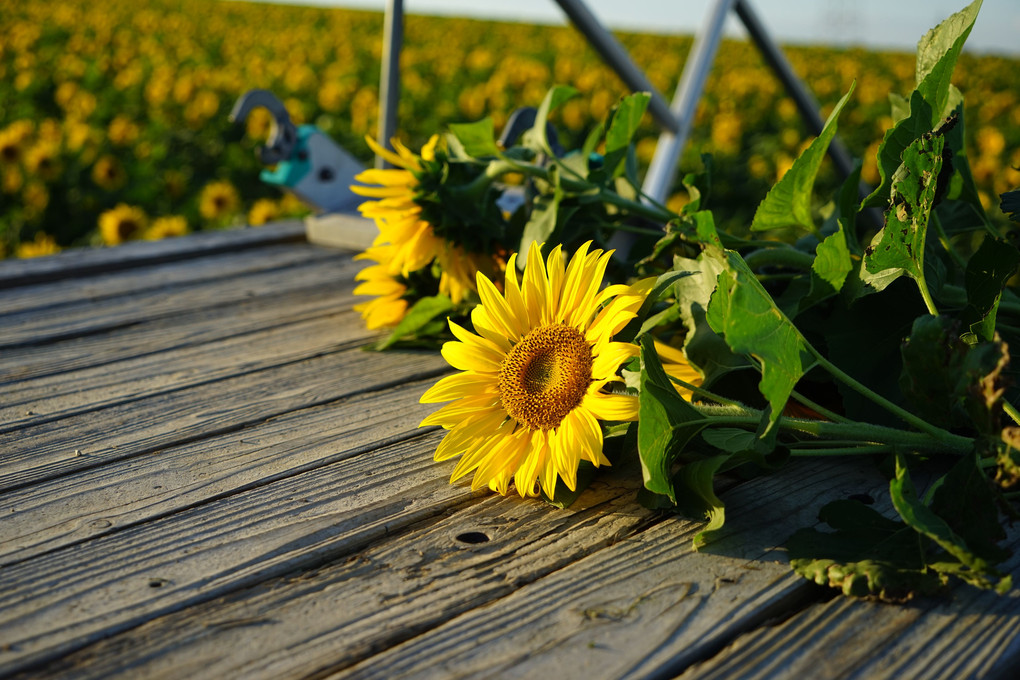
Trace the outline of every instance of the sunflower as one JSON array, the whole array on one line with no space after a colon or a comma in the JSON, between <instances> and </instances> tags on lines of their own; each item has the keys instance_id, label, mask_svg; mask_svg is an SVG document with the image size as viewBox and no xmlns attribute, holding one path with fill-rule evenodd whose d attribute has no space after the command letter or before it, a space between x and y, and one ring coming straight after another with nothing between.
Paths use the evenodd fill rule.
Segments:
<instances>
[{"instance_id":1,"label":"sunflower","mask_svg":"<svg viewBox=\"0 0 1020 680\"><path fill-rule=\"evenodd\" d=\"M240 198L236 188L228 180L209 182L201 191L199 211L204 218L211 221L223 220L233 215L240 207Z\"/></svg>"},{"instance_id":2,"label":"sunflower","mask_svg":"<svg viewBox=\"0 0 1020 680\"><path fill-rule=\"evenodd\" d=\"M61 250L53 237L47 234L41 232L36 234L34 241L26 241L19 244L16 253L17 257L22 258L31 258L49 255L59 252Z\"/></svg>"},{"instance_id":3,"label":"sunflower","mask_svg":"<svg viewBox=\"0 0 1020 680\"><path fill-rule=\"evenodd\" d=\"M392 169L368 169L354 177L359 183L380 185L375 187L352 185L351 190L356 194L376 199L363 202L358 208L363 216L374 220L380 232L373 245L391 244L393 249L388 265L390 274L405 277L436 262L440 268L439 292L448 295L454 304L459 304L471 292L475 290L474 277L479 270L491 279L501 268L499 258L469 251L437 234L433 224L423 217L423 207L416 199L422 191L422 177L429 174L435 164L438 135L434 135L422 149L420 156L413 153L397 140L391 140L396 153L384 149L369 137L365 139L375 153L397 167Z\"/></svg>"},{"instance_id":4,"label":"sunflower","mask_svg":"<svg viewBox=\"0 0 1020 680\"><path fill-rule=\"evenodd\" d=\"M115 191L124 185L127 180L127 174L122 165L116 158L110 155L106 155L98 159L92 169L91 176L96 185L107 191Z\"/></svg>"},{"instance_id":5,"label":"sunflower","mask_svg":"<svg viewBox=\"0 0 1020 680\"><path fill-rule=\"evenodd\" d=\"M180 236L187 234L189 230L187 220L184 216L176 215L170 215L156 218L152 223L145 231L141 237L147 240L160 240L166 238Z\"/></svg>"},{"instance_id":6,"label":"sunflower","mask_svg":"<svg viewBox=\"0 0 1020 680\"><path fill-rule=\"evenodd\" d=\"M470 315L477 335L449 321L457 340L444 344L442 355L459 373L443 378L420 398L424 404L455 400L422 421L421 426L438 425L450 430L434 453L437 462L462 455L451 477L452 482L474 471L472 489L487 486L505 496L512 478L520 496L537 495L539 488L551 498L559 477L574 491L579 463L586 459L596 466L610 464L603 452L603 434L599 421L633 421L638 415L638 397L607 391L622 364L639 353L637 345L610 340L635 316L654 282L649 278L632 286L614 285L598 291L612 252L588 251L590 243L584 244L567 263L559 245L543 262L538 244L531 244L522 284L518 285L514 254L507 263L504 294L482 275L476 277L481 302Z\"/></svg>"},{"instance_id":7,"label":"sunflower","mask_svg":"<svg viewBox=\"0 0 1020 680\"><path fill-rule=\"evenodd\" d=\"M104 245L117 245L129 240L135 239L141 236L147 225L148 219L144 211L140 208L122 203L117 205L114 209L103 212L99 218L99 226Z\"/></svg>"},{"instance_id":8,"label":"sunflower","mask_svg":"<svg viewBox=\"0 0 1020 680\"><path fill-rule=\"evenodd\" d=\"M280 216L280 208L275 200L267 198L263 198L255 201L248 213L247 220L249 226L256 226L263 225L276 219Z\"/></svg>"},{"instance_id":9,"label":"sunflower","mask_svg":"<svg viewBox=\"0 0 1020 680\"><path fill-rule=\"evenodd\" d=\"M354 310L360 313L368 328L373 330L397 325L407 312L408 304L405 295L408 289L400 280L389 272L389 260L394 249L392 245L372 246L366 251L356 256L355 259L367 259L377 263L362 270L354 278L363 282L354 289L355 295L374 295L375 299L354 306Z\"/></svg>"}]
</instances>

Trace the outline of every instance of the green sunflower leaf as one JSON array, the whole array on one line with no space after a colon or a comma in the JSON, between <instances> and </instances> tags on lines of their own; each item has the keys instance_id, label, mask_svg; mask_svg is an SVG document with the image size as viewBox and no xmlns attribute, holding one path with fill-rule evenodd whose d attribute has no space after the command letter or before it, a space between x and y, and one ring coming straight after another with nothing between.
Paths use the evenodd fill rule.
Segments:
<instances>
[{"instance_id":1,"label":"green sunflower leaf","mask_svg":"<svg viewBox=\"0 0 1020 680\"><path fill-rule=\"evenodd\" d=\"M916 88L910 98L910 115L899 120L886 134L878 152L879 185L865 200L863 205L869 207L883 207L888 201L893 181L893 174L900 164L902 152L915 140L935 127L940 120L950 113L952 94L951 77L964 43L969 35L981 5L981 0L975 0L968 7L953 15L926 34L918 44L916 64Z\"/></svg>"},{"instance_id":2,"label":"green sunflower leaf","mask_svg":"<svg viewBox=\"0 0 1020 680\"><path fill-rule=\"evenodd\" d=\"M902 522L887 518L872 508L856 500L836 500L822 507L818 518L836 531L826 532L811 528L799 529L786 542L792 568L800 575L818 584L839 589L846 596L864 597L869 596L888 601L902 601L917 593L929 593L938 589L943 582L938 574L926 568L924 555L916 532Z\"/></svg>"},{"instance_id":3,"label":"green sunflower leaf","mask_svg":"<svg viewBox=\"0 0 1020 680\"><path fill-rule=\"evenodd\" d=\"M452 123L448 126L450 131L462 145L464 151L471 157L478 158L499 156L501 152L495 141L495 130L494 121L490 116L472 123Z\"/></svg>"},{"instance_id":4,"label":"green sunflower leaf","mask_svg":"<svg viewBox=\"0 0 1020 680\"><path fill-rule=\"evenodd\" d=\"M750 227L751 231L762 231L792 227L799 227L814 233L818 232L811 213L812 190L822 161L837 130L837 119L854 90L856 84L852 84L849 91L839 100L826 122L820 135L813 140L774 187L768 193L757 209Z\"/></svg>"},{"instance_id":5,"label":"green sunflower leaf","mask_svg":"<svg viewBox=\"0 0 1020 680\"><path fill-rule=\"evenodd\" d=\"M965 286L967 294L967 305L962 315L969 323L969 328L975 340L992 340L994 335L998 308L1006 282L1020 269L1020 252L1017 248L1005 241L986 237L967 263L965 273Z\"/></svg>"},{"instance_id":6,"label":"green sunflower leaf","mask_svg":"<svg viewBox=\"0 0 1020 680\"><path fill-rule=\"evenodd\" d=\"M758 388L771 405L770 426L778 420L796 383L815 363L805 338L779 308L738 254L727 250L730 268L718 274L717 287L708 305L707 319L713 330L723 336L727 344L734 352L755 357L761 364L763 374Z\"/></svg>"},{"instance_id":7,"label":"green sunflower leaf","mask_svg":"<svg viewBox=\"0 0 1020 680\"><path fill-rule=\"evenodd\" d=\"M551 156L555 156L547 135L546 124L551 112L579 93L578 89L568 86L558 85L551 88L547 93L537 112L535 121L531 131L538 141L542 151Z\"/></svg>"},{"instance_id":8,"label":"green sunflower leaf","mask_svg":"<svg viewBox=\"0 0 1020 680\"><path fill-rule=\"evenodd\" d=\"M615 108L606 136L603 166L610 177L616 177L623 173L625 164L634 134L637 130L650 100L650 94L646 92L640 92L625 96Z\"/></svg>"},{"instance_id":9,"label":"green sunflower leaf","mask_svg":"<svg viewBox=\"0 0 1020 680\"><path fill-rule=\"evenodd\" d=\"M388 336L375 344L376 349L383 350L411 336L415 336L423 329L439 317L447 315L454 307L450 299L445 294L422 298L415 302L406 315Z\"/></svg>"},{"instance_id":10,"label":"green sunflower leaf","mask_svg":"<svg viewBox=\"0 0 1020 680\"><path fill-rule=\"evenodd\" d=\"M677 508L683 514L695 518L708 520L708 524L694 536L694 549L701 548L711 540L713 533L723 527L725 520L725 504L715 495L713 482L717 471L731 458L730 453L684 463L674 477Z\"/></svg>"},{"instance_id":11,"label":"green sunflower leaf","mask_svg":"<svg viewBox=\"0 0 1020 680\"><path fill-rule=\"evenodd\" d=\"M1000 210L1007 215L1011 221L1020 222L1020 189L1002 193L1000 199Z\"/></svg>"},{"instance_id":12,"label":"green sunflower leaf","mask_svg":"<svg viewBox=\"0 0 1020 680\"><path fill-rule=\"evenodd\" d=\"M641 342L641 362L638 429L638 450L644 485L651 492L668 497L673 504L677 503L672 476L674 462L686 445L705 425L703 416L677 393L664 370L654 348L654 339L646 335Z\"/></svg>"},{"instance_id":13,"label":"green sunflower leaf","mask_svg":"<svg viewBox=\"0 0 1020 680\"><path fill-rule=\"evenodd\" d=\"M823 239L816 248L816 255L811 267L812 273L809 295L800 303L802 309L814 303L829 297L841 291L846 280L854 268L849 239L854 232L854 221L857 213L858 203L857 199L861 165L859 160L850 175L844 182L840 190L837 203L837 230Z\"/></svg>"},{"instance_id":14,"label":"green sunflower leaf","mask_svg":"<svg viewBox=\"0 0 1020 680\"><path fill-rule=\"evenodd\" d=\"M944 136L931 132L912 142L903 153L903 162L894 175L889 209L886 212L886 226L876 234L864 255L860 279L877 290L882 290L898 276L906 274L919 283L923 296L927 294L924 282L924 256L928 222L935 202L939 178L943 162Z\"/></svg>"},{"instance_id":15,"label":"green sunflower leaf","mask_svg":"<svg viewBox=\"0 0 1020 680\"><path fill-rule=\"evenodd\" d=\"M1007 590L1012 586L1008 576L1003 576L993 569L999 555L979 555L950 525L947 520L937 513L938 506L930 507L921 502L911 479L902 453L896 455L896 476L890 483L890 492L894 506L904 522L920 534L934 542L959 563L947 562L932 562L932 568L958 577L976 586L1001 591ZM965 521L962 517L956 521ZM991 496L986 491L984 496ZM969 497L975 499L974 493Z\"/></svg>"}]
</instances>

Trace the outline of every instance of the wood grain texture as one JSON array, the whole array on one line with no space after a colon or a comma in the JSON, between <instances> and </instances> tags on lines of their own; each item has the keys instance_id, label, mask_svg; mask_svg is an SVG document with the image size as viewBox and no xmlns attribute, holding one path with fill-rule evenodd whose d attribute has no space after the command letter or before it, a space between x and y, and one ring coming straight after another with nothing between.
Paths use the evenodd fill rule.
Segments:
<instances>
[{"instance_id":1,"label":"wood grain texture","mask_svg":"<svg viewBox=\"0 0 1020 680\"><path fill-rule=\"evenodd\" d=\"M355 348L226 378L152 396L0 434L0 492L43 481L116 460L157 452L162 448L241 429L261 420L407 381L437 376L449 370L445 361L433 353L415 353L415 361L397 360L398 354L365 352Z\"/></svg>"},{"instance_id":2,"label":"wood grain texture","mask_svg":"<svg viewBox=\"0 0 1020 680\"><path fill-rule=\"evenodd\" d=\"M353 261L349 254L322 253L315 256L316 262L289 267L263 269L215 280L173 286L166 290L158 288L98 300L65 308L61 306L6 315L0 328L0 349L29 345L37 345L88 334L115 330L147 320L178 314L202 307L215 307L226 309L240 301L255 297L275 295L282 291L327 284L338 279L349 282L362 265Z\"/></svg>"},{"instance_id":3,"label":"wood grain texture","mask_svg":"<svg viewBox=\"0 0 1020 680\"><path fill-rule=\"evenodd\" d=\"M818 592L812 585L789 571L781 544L796 527L814 524L819 506L831 500L874 489L883 482L872 472L853 465L811 462L794 466L780 477L765 477L742 484L722 494L729 514L724 536L698 553L691 549L695 528L674 518L564 568L502 600L474 610L401 645L394 646L330 678L554 677L573 678L665 678L712 654L737 635L774 617L795 610Z\"/></svg>"},{"instance_id":4,"label":"wood grain texture","mask_svg":"<svg viewBox=\"0 0 1020 680\"><path fill-rule=\"evenodd\" d=\"M196 673L252 678L306 677L361 658L448 618L497 598L562 567L592 551L621 539L646 521L650 511L633 508L633 491L605 486L586 495L585 499L569 511L557 511L539 501L489 496L482 501L428 521L420 528L403 531L397 526L347 560L336 560L315 572L280 579L173 614L96 645L44 670L52 677L135 677L153 675L167 678L192 676ZM456 537L471 533L487 536L485 543L464 542Z\"/></svg>"},{"instance_id":5,"label":"wood grain texture","mask_svg":"<svg viewBox=\"0 0 1020 680\"><path fill-rule=\"evenodd\" d=\"M216 252L234 252L248 248L257 248L272 244L297 242L305 240L305 226L299 220L288 220L265 225L259 227L197 233L181 237L156 241L138 241L111 248L83 248L68 250L51 256L27 259L11 259L0 261L0 289L84 276L121 269L145 266L190 258Z\"/></svg>"},{"instance_id":6,"label":"wood grain texture","mask_svg":"<svg viewBox=\"0 0 1020 680\"><path fill-rule=\"evenodd\" d=\"M152 521L2 568L0 577L0 674L26 669L152 619L273 578L350 556L390 533L473 500L471 490L446 483L450 466L430 462L438 437L434 433L365 453L357 452L348 458ZM330 456L345 450L341 441L332 440Z\"/></svg>"},{"instance_id":7,"label":"wood grain texture","mask_svg":"<svg viewBox=\"0 0 1020 680\"><path fill-rule=\"evenodd\" d=\"M699 525L674 518L661 519L634 503L632 489L599 481L566 512L536 502L494 498L448 516L438 516L419 530L389 535L360 552L356 559L323 566L315 573L280 579L176 613L98 643L46 670L51 677L130 677L134 674L173 678L208 671L215 675L251 678L297 678L339 672L338 677L555 677L576 678L648 677L711 653L739 632L798 605L814 588L788 571L775 547L791 529L778 519L810 521L815 510L790 498L785 486L768 477L734 489L726 499L737 515L729 537L716 546L716 554L693 553L690 542ZM873 487L870 474L835 481L830 469L802 465L794 480L821 501ZM481 533L489 540L479 543L457 542L456 536ZM763 537L758 527L764 522L771 528Z\"/></svg>"},{"instance_id":8,"label":"wood grain texture","mask_svg":"<svg viewBox=\"0 0 1020 680\"><path fill-rule=\"evenodd\" d=\"M951 678L1013 678L1020 655L1020 592L999 595L960 584L944 595L920 598L900 606L840 597L809 607L777 625L751 631L735 640L730 647L679 676L685 680L722 678L795 678L812 677L868 679ZM1016 555L1002 568L1020 579L1020 558ZM1020 550L1020 528L1014 528L1006 545L1014 551Z\"/></svg>"},{"instance_id":9,"label":"wood grain texture","mask_svg":"<svg viewBox=\"0 0 1020 680\"><path fill-rule=\"evenodd\" d=\"M84 368L109 365L115 362L183 347L194 347L226 339L237 338L338 312L349 311L354 300L351 280L339 278L301 288L290 288L267 295L248 298L229 305L190 309L171 316L143 320L129 326L45 344L6 348L0 352L0 385L8 385L5 390L11 400L19 399L23 389L29 389L30 381L48 375L59 381L61 375Z\"/></svg>"},{"instance_id":10,"label":"wood grain texture","mask_svg":"<svg viewBox=\"0 0 1020 680\"><path fill-rule=\"evenodd\" d=\"M86 277L79 277L16 287L4 291L0 311L0 322L5 322L8 315L33 310L40 312L48 308L69 309L77 305L154 290L168 290L176 286L190 286L254 272L288 267L327 258L335 257L336 253L304 244L271 244L264 247L240 250L235 252L216 252L177 261L136 268L98 272Z\"/></svg>"},{"instance_id":11,"label":"wood grain texture","mask_svg":"<svg viewBox=\"0 0 1020 680\"><path fill-rule=\"evenodd\" d=\"M190 508L391 443L421 435L416 425L435 407L418 403L418 399L431 382L413 382L312 408L286 413L242 430L162 450L158 454L122 459L0 495L0 567Z\"/></svg>"},{"instance_id":12,"label":"wood grain texture","mask_svg":"<svg viewBox=\"0 0 1020 680\"><path fill-rule=\"evenodd\" d=\"M361 346L375 335L364 328L357 313L347 311L222 339L217 342L186 346L168 351L147 353L140 356L20 382L4 404L0 404L0 433L31 426L228 378L256 372L337 351ZM216 317L209 322L219 325Z\"/></svg>"}]
</instances>

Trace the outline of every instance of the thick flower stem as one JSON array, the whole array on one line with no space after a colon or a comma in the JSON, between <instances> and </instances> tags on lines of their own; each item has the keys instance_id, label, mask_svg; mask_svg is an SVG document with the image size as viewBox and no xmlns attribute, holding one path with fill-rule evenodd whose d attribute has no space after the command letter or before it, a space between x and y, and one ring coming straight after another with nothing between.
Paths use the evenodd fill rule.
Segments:
<instances>
[{"instance_id":1,"label":"thick flower stem","mask_svg":"<svg viewBox=\"0 0 1020 680\"><path fill-rule=\"evenodd\" d=\"M853 421L837 423L810 419L804 419L781 416L776 425L783 431L805 434L822 439L836 440L840 443L859 442L863 447L900 447L931 453L964 454L972 449L973 440L945 432L946 437ZM695 408L705 416L703 423L707 425L757 428L761 422L762 412L753 409L713 406L695 404ZM858 446L842 446L838 448L810 449L820 455L839 455L835 451L863 453ZM883 452L876 449L870 453ZM685 426L697 423L687 422ZM816 455L800 453L795 455Z\"/></svg>"},{"instance_id":2,"label":"thick flower stem","mask_svg":"<svg viewBox=\"0 0 1020 680\"><path fill-rule=\"evenodd\" d=\"M862 395L889 411L908 424L914 427L922 432L955 448L965 444L968 449L972 446L971 440L951 433L927 422L869 389L848 375L826 359L808 343L807 348L813 353L819 365L836 378Z\"/></svg>"}]
</instances>

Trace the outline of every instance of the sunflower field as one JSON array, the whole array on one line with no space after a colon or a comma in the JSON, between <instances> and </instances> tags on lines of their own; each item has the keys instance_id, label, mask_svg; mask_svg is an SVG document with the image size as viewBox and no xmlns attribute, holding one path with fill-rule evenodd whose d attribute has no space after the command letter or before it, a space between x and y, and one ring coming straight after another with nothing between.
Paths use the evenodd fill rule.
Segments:
<instances>
[{"instance_id":1,"label":"sunflower field","mask_svg":"<svg viewBox=\"0 0 1020 680\"><path fill-rule=\"evenodd\" d=\"M266 88L284 101L295 123L313 123L367 163L372 153L363 139L376 131L383 18L381 13L205 0L104 1L66 0L0 0L0 208L0 256L30 257L82 245L112 245L136 238L156 238L306 214L309 209L258 179L260 167L252 149L269 133L269 114L258 110L240 129L226 118L237 97L252 88ZM401 64L401 98L398 123L401 139L417 148L438 128L491 116L498 129L517 106L537 106L553 84L570 85L582 94L557 111L556 125L565 134L564 147L577 146L627 90L575 29L408 15ZM747 222L764 195L811 140L793 105L751 44L727 40L719 53L680 169L697 169L705 152L714 157L712 205L721 224ZM825 116L855 80L858 85L841 118L840 135L854 155L863 159L863 180L877 183L876 151L891 118L889 94L907 95L913 87L913 54L816 47L789 47L786 55L821 103ZM964 54L953 81L966 94L968 155L982 202L996 220L998 195L1020 184L1020 59ZM690 37L619 32L618 38L657 88L669 98L682 70ZM648 116L635 137L638 160L648 163L658 134ZM835 171L825 165L818 186L836 187ZM675 210L687 199L681 189L670 200Z\"/></svg>"}]
</instances>

